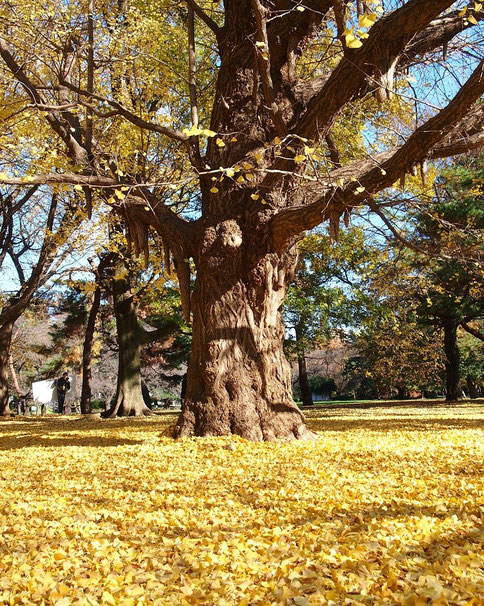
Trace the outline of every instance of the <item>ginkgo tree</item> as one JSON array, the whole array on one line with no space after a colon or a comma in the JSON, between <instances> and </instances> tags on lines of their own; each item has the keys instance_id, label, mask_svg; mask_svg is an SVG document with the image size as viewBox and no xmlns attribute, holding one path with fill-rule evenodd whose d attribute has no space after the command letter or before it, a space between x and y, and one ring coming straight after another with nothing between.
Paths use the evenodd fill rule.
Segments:
<instances>
[{"instance_id":1,"label":"ginkgo tree","mask_svg":"<svg viewBox=\"0 0 484 606\"><path fill-rule=\"evenodd\" d=\"M0 2L2 19L0 44L2 97L8 101L7 122L16 121L45 133L45 148L36 150L36 170L27 174L27 182L82 188L88 206L101 199L123 215L135 252L146 249L150 229L163 241L167 265L172 259L178 277L186 320L193 321L193 340L184 406L175 431L175 436L237 434L252 440L313 438L291 397L290 369L282 350L284 330L280 309L297 262L296 243L304 231L328 221L332 237L336 237L340 221L347 222L352 211L363 204L378 210L378 194L399 181L404 188L405 174L430 161L482 145L484 66L480 44L482 12L480 3L448 0L369 1L317 0L146 1L142 0L31 1ZM436 61L449 72L459 69L462 76L442 91L442 70ZM5 171L1 176L4 183L24 185L26 176ZM162 177L166 164L178 167L178 177L168 182ZM189 272L196 270L195 286L191 292Z\"/></svg>"}]
</instances>

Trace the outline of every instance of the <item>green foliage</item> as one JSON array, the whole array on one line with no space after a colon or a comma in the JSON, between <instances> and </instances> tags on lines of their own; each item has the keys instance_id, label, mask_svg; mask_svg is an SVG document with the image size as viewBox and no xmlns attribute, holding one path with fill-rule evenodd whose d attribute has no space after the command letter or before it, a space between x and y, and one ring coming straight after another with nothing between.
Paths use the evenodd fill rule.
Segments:
<instances>
[{"instance_id":1,"label":"green foliage","mask_svg":"<svg viewBox=\"0 0 484 606\"><path fill-rule=\"evenodd\" d=\"M309 382L310 387L313 393L320 395L325 394L329 394L331 397L331 393L336 389L336 385L334 379L328 377L324 377L320 375L314 375L310 377Z\"/></svg>"},{"instance_id":2,"label":"green foliage","mask_svg":"<svg viewBox=\"0 0 484 606\"><path fill-rule=\"evenodd\" d=\"M436 184L436 197L424 210L416 213L412 219L415 225L413 240L430 252L430 257L414 254L410 261L411 267L418 272L422 286L416 293L419 303L417 311L420 320L439 326L446 317L456 319L459 324L484 316L484 267L481 260L484 253L484 171L481 160L477 165L460 164L446 171Z\"/></svg>"}]
</instances>

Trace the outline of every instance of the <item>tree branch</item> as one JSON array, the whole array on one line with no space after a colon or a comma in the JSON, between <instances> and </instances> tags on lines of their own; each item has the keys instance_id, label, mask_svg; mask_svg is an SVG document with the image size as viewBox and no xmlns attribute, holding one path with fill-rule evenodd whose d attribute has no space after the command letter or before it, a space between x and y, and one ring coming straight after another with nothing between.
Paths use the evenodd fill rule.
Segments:
<instances>
[{"instance_id":1,"label":"tree branch","mask_svg":"<svg viewBox=\"0 0 484 606\"><path fill-rule=\"evenodd\" d=\"M80 95L104 102L110 105L118 111L120 115L133 124L141 128L162 134L172 139L185 142L189 139L185 134L180 131L156 124L147 121L128 110L119 103L102 96L95 93L91 93L78 87L67 81L61 81L61 84Z\"/></svg>"},{"instance_id":2,"label":"tree branch","mask_svg":"<svg viewBox=\"0 0 484 606\"><path fill-rule=\"evenodd\" d=\"M478 330L469 325L467 322L463 322L461 325L464 330L478 339L482 341L484 341L484 334L482 333Z\"/></svg>"},{"instance_id":3,"label":"tree branch","mask_svg":"<svg viewBox=\"0 0 484 606\"><path fill-rule=\"evenodd\" d=\"M324 85L321 91L317 93L309 103L306 112L297 121L291 131L303 137L312 137L316 131L323 137L328 131L337 113L353 98L368 76L382 75L393 65L395 58L399 57L414 34L418 32L444 10L453 4L452 0L410 0L405 5L379 20L370 30L369 37L360 49L348 49L347 57L343 58Z\"/></svg>"},{"instance_id":4,"label":"tree branch","mask_svg":"<svg viewBox=\"0 0 484 606\"><path fill-rule=\"evenodd\" d=\"M31 99L34 105L46 106L37 88L27 76L24 71L15 60L8 47L4 39L0 35L0 55L8 68L14 77L23 87ZM52 110L46 112L46 119L51 127L65 144L67 147L73 160L80 165L85 165L87 160L86 151L79 143L70 131L64 127L54 114Z\"/></svg>"},{"instance_id":5,"label":"tree branch","mask_svg":"<svg viewBox=\"0 0 484 606\"><path fill-rule=\"evenodd\" d=\"M194 0L184 0L188 6L207 26L214 33L219 43L220 41L222 30L202 9Z\"/></svg>"},{"instance_id":6,"label":"tree branch","mask_svg":"<svg viewBox=\"0 0 484 606\"><path fill-rule=\"evenodd\" d=\"M484 59L469 79L449 104L415 131L409 138L405 144L395 150L388 151L366 160L332 172L325 186L326 190L317 200L305 206L282 209L273 217L271 224L273 241L276 249L300 232L314 227L329 218L333 220L347 210L362 204L372 195L393 184L406 172L432 155L434 149L439 153L438 144L448 136L484 93ZM340 186L335 185L336 180L347 177L347 183Z\"/></svg>"},{"instance_id":7,"label":"tree branch","mask_svg":"<svg viewBox=\"0 0 484 606\"><path fill-rule=\"evenodd\" d=\"M266 25L266 11L259 0L251 0L257 26L257 41L261 46L256 49L258 59L259 73L261 74L264 97L271 114L274 125L279 135L284 136L287 134L287 129L275 99L271 74L271 64L269 44Z\"/></svg>"},{"instance_id":8,"label":"tree branch","mask_svg":"<svg viewBox=\"0 0 484 606\"><path fill-rule=\"evenodd\" d=\"M163 339L167 339L172 336L175 332L180 330L180 326L174 322L169 322L164 326L150 331L143 327L144 326L139 325L140 332L139 333L141 345L145 345Z\"/></svg>"}]
</instances>

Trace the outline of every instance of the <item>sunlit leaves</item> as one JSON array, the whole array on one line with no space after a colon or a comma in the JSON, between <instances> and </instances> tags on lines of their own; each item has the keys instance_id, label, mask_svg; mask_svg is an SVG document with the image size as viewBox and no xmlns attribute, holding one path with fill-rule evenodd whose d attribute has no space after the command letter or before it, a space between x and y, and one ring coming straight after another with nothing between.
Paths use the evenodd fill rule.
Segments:
<instances>
[{"instance_id":1,"label":"sunlit leaves","mask_svg":"<svg viewBox=\"0 0 484 606\"><path fill-rule=\"evenodd\" d=\"M174 416L143 420L98 421L64 420L0 421L2 480L0 499L0 599L1 603L54 604L58 606L207 604L228 605L353 603L388 604L469 603L483 592L480 514L483 486L480 464L482 457L482 405L452 407L310 412L310 425L322 434L318 443L252 443L236 438L189 439L177 442L162 436Z\"/></svg>"}]
</instances>

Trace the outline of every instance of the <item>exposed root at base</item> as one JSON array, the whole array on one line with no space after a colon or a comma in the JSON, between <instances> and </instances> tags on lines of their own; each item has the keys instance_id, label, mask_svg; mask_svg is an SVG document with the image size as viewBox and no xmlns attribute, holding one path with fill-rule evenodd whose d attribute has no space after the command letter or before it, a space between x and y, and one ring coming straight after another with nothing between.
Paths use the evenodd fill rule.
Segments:
<instances>
[{"instance_id":1,"label":"exposed root at base","mask_svg":"<svg viewBox=\"0 0 484 606\"><path fill-rule=\"evenodd\" d=\"M111 408L106 411L103 411L100 416L104 419L112 419L118 417L147 416L151 416L154 414L144 403L128 406L124 406L124 398L122 398L114 404Z\"/></svg>"}]
</instances>

